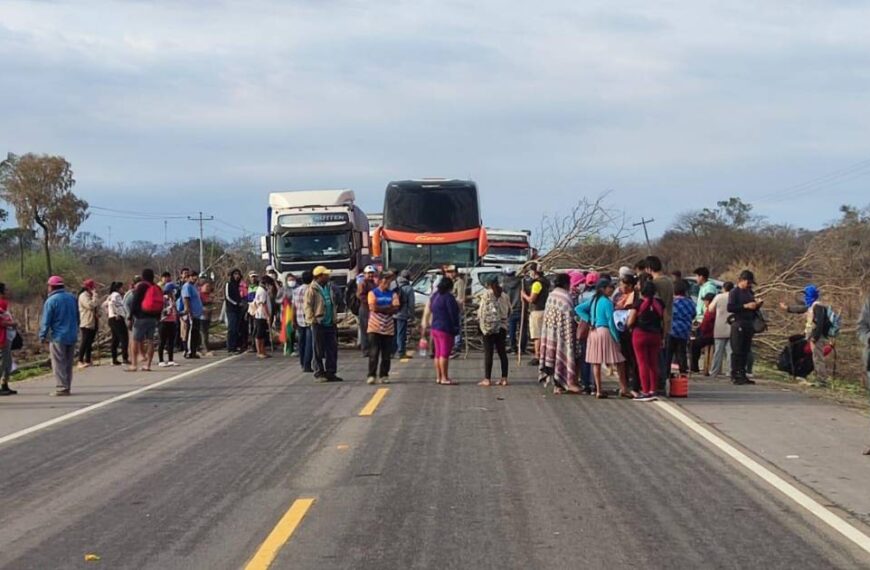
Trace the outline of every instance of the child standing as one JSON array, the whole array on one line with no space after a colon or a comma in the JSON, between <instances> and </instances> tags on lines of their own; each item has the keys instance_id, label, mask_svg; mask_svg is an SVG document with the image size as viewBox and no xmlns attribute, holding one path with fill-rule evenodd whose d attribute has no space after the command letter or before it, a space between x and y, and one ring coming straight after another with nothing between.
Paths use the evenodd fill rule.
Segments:
<instances>
[{"instance_id":1,"label":"child standing","mask_svg":"<svg viewBox=\"0 0 870 570\"><path fill-rule=\"evenodd\" d=\"M673 316L669 338L669 353L673 355L673 360L678 364L680 373L686 375L689 371L687 349L696 310L695 303L687 297L688 287L685 280L680 279L674 282L674 293Z\"/></svg>"}]
</instances>

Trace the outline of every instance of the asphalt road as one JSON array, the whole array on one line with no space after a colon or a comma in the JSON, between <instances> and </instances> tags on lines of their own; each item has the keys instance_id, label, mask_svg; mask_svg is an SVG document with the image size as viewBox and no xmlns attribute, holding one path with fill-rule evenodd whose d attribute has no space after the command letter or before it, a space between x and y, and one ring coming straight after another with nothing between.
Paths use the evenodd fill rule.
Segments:
<instances>
[{"instance_id":1,"label":"asphalt road","mask_svg":"<svg viewBox=\"0 0 870 570\"><path fill-rule=\"evenodd\" d=\"M364 361L353 352L341 352L342 384L317 385L280 357L264 363L244 357L0 446L0 567L17 569L94 568L243 568L297 498L316 499L294 532L278 551L271 568L463 568L788 568L870 568L867 555L667 418L654 405L548 394L532 381L519 379L509 388L478 389L479 360L455 363L460 387L435 386L426 360L397 364L390 390L370 418L357 415L376 391L362 382ZM100 562L84 562L88 552L102 557Z\"/></svg>"}]
</instances>

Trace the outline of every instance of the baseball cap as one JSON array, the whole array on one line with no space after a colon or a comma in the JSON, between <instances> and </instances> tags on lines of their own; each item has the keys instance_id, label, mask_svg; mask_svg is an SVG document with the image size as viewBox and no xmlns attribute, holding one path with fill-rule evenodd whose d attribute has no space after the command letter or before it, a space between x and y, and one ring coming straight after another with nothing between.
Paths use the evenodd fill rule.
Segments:
<instances>
[{"instance_id":1,"label":"baseball cap","mask_svg":"<svg viewBox=\"0 0 870 570\"><path fill-rule=\"evenodd\" d=\"M50 286L62 286L64 285L64 281L62 277L55 275L56 276L51 276L48 280L47 284Z\"/></svg>"},{"instance_id":2,"label":"baseball cap","mask_svg":"<svg viewBox=\"0 0 870 570\"><path fill-rule=\"evenodd\" d=\"M275 271L275 270L274 266L270 265L266 266L266 272L271 272Z\"/></svg>"},{"instance_id":3,"label":"baseball cap","mask_svg":"<svg viewBox=\"0 0 870 570\"><path fill-rule=\"evenodd\" d=\"M176 286L174 283L170 282L165 285L163 289L164 293L168 295L170 294L174 294L176 291Z\"/></svg>"},{"instance_id":4,"label":"baseball cap","mask_svg":"<svg viewBox=\"0 0 870 570\"><path fill-rule=\"evenodd\" d=\"M363 272L366 273L377 273L377 271L375 267L371 265L369 265L365 267Z\"/></svg>"},{"instance_id":5,"label":"baseball cap","mask_svg":"<svg viewBox=\"0 0 870 570\"><path fill-rule=\"evenodd\" d=\"M618 274L620 278L620 279L630 275L634 277L634 272L630 267L626 266L623 266L619 268Z\"/></svg>"},{"instance_id":6,"label":"baseball cap","mask_svg":"<svg viewBox=\"0 0 870 570\"><path fill-rule=\"evenodd\" d=\"M312 273L314 277L316 277L322 275L330 275L331 271L327 268L326 267L321 265L314 268Z\"/></svg>"},{"instance_id":7,"label":"baseball cap","mask_svg":"<svg viewBox=\"0 0 870 570\"><path fill-rule=\"evenodd\" d=\"M249 271L248 273L248 277L258 276L258 273L255 271Z\"/></svg>"}]
</instances>

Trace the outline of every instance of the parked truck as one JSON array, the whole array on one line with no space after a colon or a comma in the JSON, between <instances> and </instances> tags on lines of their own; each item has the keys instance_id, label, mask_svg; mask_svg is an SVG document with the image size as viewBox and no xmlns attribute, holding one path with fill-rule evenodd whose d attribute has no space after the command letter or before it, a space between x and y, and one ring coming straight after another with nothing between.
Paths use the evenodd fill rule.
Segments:
<instances>
[{"instance_id":1,"label":"parked truck","mask_svg":"<svg viewBox=\"0 0 870 570\"><path fill-rule=\"evenodd\" d=\"M487 228L488 244L488 249L482 260L482 265L521 266L536 257L536 250L530 246L530 238L531 232L527 230L511 230Z\"/></svg>"},{"instance_id":2,"label":"parked truck","mask_svg":"<svg viewBox=\"0 0 870 570\"><path fill-rule=\"evenodd\" d=\"M355 194L351 189L337 189L270 193L267 214L267 234L261 238L262 258L272 264L283 280L290 272L298 277L304 271L322 265L332 270L332 283L339 289L341 299L345 298L346 285L357 276L370 261L370 236L367 216L355 203Z\"/></svg>"}]
</instances>

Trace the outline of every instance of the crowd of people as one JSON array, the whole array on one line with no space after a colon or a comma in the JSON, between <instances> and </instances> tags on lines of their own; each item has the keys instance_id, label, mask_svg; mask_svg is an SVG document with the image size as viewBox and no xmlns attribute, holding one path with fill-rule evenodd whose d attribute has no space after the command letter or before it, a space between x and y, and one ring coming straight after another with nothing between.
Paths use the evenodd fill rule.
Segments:
<instances>
[{"instance_id":1,"label":"crowd of people","mask_svg":"<svg viewBox=\"0 0 870 570\"><path fill-rule=\"evenodd\" d=\"M607 371L617 376L620 397L649 402L663 393L672 374L700 373L703 356L710 375L728 375L735 385L752 385L753 336L764 328L763 299L755 297L753 272L745 269L734 283L713 284L706 266L694 269L698 300L690 298L690 286L678 271L665 275L660 258L652 255L612 275L575 269L548 276L534 263L520 273L508 268L499 277L491 274L475 304L484 353L482 386L507 385L510 352L526 352L529 339L539 382L553 385L554 392L595 394L597 398L609 397L602 384ZM262 275L231 270L220 296L215 294L212 281L185 267L174 276L145 269L128 283L111 282L104 297L94 279L85 279L76 295L69 292L62 277L51 276L39 333L40 341L49 342L57 396L70 394L73 367L88 368L100 352L93 349L102 319L107 318L111 363L128 371L151 371L156 353L158 367L174 367L176 351L187 361L210 351L209 329L217 307L227 328L226 350L230 353L253 352L261 359L271 358L276 335L286 354L298 357L300 368L320 382L339 382L336 316L346 308L358 316L358 346L368 361L368 384L389 382L392 358L413 356L408 343L416 313L415 293L407 270L398 274L368 265L343 295L338 292L324 266L282 279L271 265ZM422 351L433 358L436 383L451 386L450 360L456 356L464 333L465 306L468 298L466 278L453 266L445 266L436 278L419 327ZM805 342L817 385L826 385L829 376L825 358L839 329L838 316L822 300L818 286L807 285L802 303L779 305L782 310L806 315ZM8 308L5 287L0 283L0 346L2 353L0 395L15 394L8 384L16 327ZM870 341L870 300L857 326L866 350ZM499 377L493 378L494 356L499 357Z\"/></svg>"}]
</instances>

